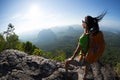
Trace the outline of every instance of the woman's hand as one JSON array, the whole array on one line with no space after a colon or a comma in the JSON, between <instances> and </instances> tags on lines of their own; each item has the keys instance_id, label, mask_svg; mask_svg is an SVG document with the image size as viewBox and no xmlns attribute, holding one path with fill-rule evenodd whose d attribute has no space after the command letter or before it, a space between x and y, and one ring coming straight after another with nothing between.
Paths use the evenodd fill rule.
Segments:
<instances>
[{"instance_id":1,"label":"woman's hand","mask_svg":"<svg viewBox=\"0 0 120 80\"><path fill-rule=\"evenodd\" d=\"M74 56L73 57L72 55L71 60L74 60Z\"/></svg>"},{"instance_id":2,"label":"woman's hand","mask_svg":"<svg viewBox=\"0 0 120 80\"><path fill-rule=\"evenodd\" d=\"M73 56L69 58L65 61L69 61L74 60L74 58Z\"/></svg>"},{"instance_id":3,"label":"woman's hand","mask_svg":"<svg viewBox=\"0 0 120 80\"><path fill-rule=\"evenodd\" d=\"M69 58L65 61L71 61L73 59Z\"/></svg>"}]
</instances>

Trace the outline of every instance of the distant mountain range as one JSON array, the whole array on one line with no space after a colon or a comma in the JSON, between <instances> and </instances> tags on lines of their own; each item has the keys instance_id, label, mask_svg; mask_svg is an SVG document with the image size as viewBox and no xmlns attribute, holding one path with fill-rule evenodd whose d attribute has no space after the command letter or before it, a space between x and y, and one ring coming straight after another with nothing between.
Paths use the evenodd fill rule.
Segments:
<instances>
[{"instance_id":1,"label":"distant mountain range","mask_svg":"<svg viewBox=\"0 0 120 80\"><path fill-rule=\"evenodd\" d=\"M55 27L53 28L40 31L36 39L37 40L36 45L43 49L44 51L44 47L46 47L50 45L51 44L57 44L58 46L58 43L62 41L67 43L73 39L74 40L72 41L77 41L79 37L83 32L83 30L81 26L79 25L70 25L72 26L60 27ZM114 38L117 38L119 35L120 31L113 29L104 27L100 27L100 29L104 32L105 38L105 40L109 40L106 38L110 37L113 38L110 36L114 36ZM64 40L65 38L65 42ZM112 38L111 40L113 40ZM75 43L77 42L73 42ZM72 45L74 45L73 43Z\"/></svg>"},{"instance_id":2,"label":"distant mountain range","mask_svg":"<svg viewBox=\"0 0 120 80\"><path fill-rule=\"evenodd\" d=\"M73 26L60 27L56 27L49 29L40 31L37 38L37 42L35 44L40 48L46 51L53 51L57 49L55 48L61 49L68 46L66 45L70 45L68 47L72 45L72 46L77 44L74 43L76 43L78 38L83 31L81 26L77 25L75 25Z\"/></svg>"},{"instance_id":3,"label":"distant mountain range","mask_svg":"<svg viewBox=\"0 0 120 80\"><path fill-rule=\"evenodd\" d=\"M55 42L57 40L57 36L56 35L51 29L46 29L48 30L44 30L40 31L37 37L37 44L35 45L39 44L41 46L48 45Z\"/></svg>"},{"instance_id":4,"label":"distant mountain range","mask_svg":"<svg viewBox=\"0 0 120 80\"><path fill-rule=\"evenodd\" d=\"M78 25L71 25L71 26L55 27L49 29L45 29L40 31L39 30L32 32L30 33L32 34L26 34L26 36L23 36L22 41L30 41L34 44L41 49L46 52L50 52L55 53L55 51L59 50L63 50L66 54L67 57L70 57L73 53L76 48L78 41L78 40L80 36L83 32L82 26ZM100 31L101 30L103 31L106 44L106 50L105 50L103 58L102 58L104 62L106 62L114 65L118 62L120 62L120 54L119 56L120 48L120 42L119 44L120 38L120 31L119 29L115 29L108 27L110 28L106 27L100 27Z\"/></svg>"},{"instance_id":5,"label":"distant mountain range","mask_svg":"<svg viewBox=\"0 0 120 80\"><path fill-rule=\"evenodd\" d=\"M48 29L38 30L27 32L25 32L21 34L19 34L20 39L23 41L28 41L28 40L34 43L38 41L37 39L40 38L40 34L42 37L42 35L46 35L48 37L46 34L48 30L48 34L50 31L51 33L56 35L57 37L62 36L64 36L68 34L68 35L72 34L71 35L78 32L79 33L82 33L83 31L82 26L80 25L70 25L68 26L59 26L53 27ZM120 31L120 29L112 27L108 27L102 26L99 28L103 31L108 31L114 33L119 33ZM76 30L77 32L75 32Z\"/></svg>"},{"instance_id":6,"label":"distant mountain range","mask_svg":"<svg viewBox=\"0 0 120 80\"><path fill-rule=\"evenodd\" d=\"M40 48L44 50L45 51L53 51L57 49L62 49L66 51L66 49L68 53L69 53L74 50L77 44L79 37L83 32L82 26L78 25L70 25L70 26L54 27L49 29L45 29L40 31L38 30L34 32L30 32L32 33L25 36L23 36L21 40L26 41L27 41L27 39L36 45ZM106 27L100 27L100 29L104 32L104 36L107 43L107 45L111 45L113 44L119 46L120 46L118 41L120 41L120 31L118 29L114 29ZM38 31L40 32L37 32Z\"/></svg>"}]
</instances>

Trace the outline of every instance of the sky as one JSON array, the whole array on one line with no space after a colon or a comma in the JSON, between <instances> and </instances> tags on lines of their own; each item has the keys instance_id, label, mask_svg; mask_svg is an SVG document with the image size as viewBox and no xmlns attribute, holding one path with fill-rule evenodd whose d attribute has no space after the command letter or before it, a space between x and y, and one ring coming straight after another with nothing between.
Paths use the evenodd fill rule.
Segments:
<instances>
[{"instance_id":1,"label":"sky","mask_svg":"<svg viewBox=\"0 0 120 80\"><path fill-rule=\"evenodd\" d=\"M94 17L95 17L101 14L102 12L107 10L107 13L103 20L100 22L100 26L111 27L117 28L120 27L120 0L0 0L0 32L5 31L7 28L9 23L12 23L15 27L15 32L19 34L21 34L25 32L29 32L33 30L39 30L46 29L57 26L75 25L76 24L81 25L81 21L83 20L85 16L90 15Z\"/></svg>"}]
</instances>

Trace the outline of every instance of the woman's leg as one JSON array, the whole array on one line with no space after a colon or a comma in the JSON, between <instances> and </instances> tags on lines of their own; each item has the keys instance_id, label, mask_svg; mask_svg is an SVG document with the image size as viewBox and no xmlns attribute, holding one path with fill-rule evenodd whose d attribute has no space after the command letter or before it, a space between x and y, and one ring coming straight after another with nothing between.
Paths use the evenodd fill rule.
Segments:
<instances>
[{"instance_id":1,"label":"woman's leg","mask_svg":"<svg viewBox=\"0 0 120 80\"><path fill-rule=\"evenodd\" d=\"M84 79L88 73L88 70L89 72L91 65L90 67L90 63L86 63L84 69Z\"/></svg>"},{"instance_id":2,"label":"woman's leg","mask_svg":"<svg viewBox=\"0 0 120 80\"><path fill-rule=\"evenodd\" d=\"M70 64L77 66L76 61L75 60L71 60L67 59L65 62L65 66L66 72L68 72L68 68Z\"/></svg>"},{"instance_id":3,"label":"woman's leg","mask_svg":"<svg viewBox=\"0 0 120 80\"><path fill-rule=\"evenodd\" d=\"M88 71L88 67L86 66L85 65L84 73L84 77L86 77Z\"/></svg>"}]
</instances>

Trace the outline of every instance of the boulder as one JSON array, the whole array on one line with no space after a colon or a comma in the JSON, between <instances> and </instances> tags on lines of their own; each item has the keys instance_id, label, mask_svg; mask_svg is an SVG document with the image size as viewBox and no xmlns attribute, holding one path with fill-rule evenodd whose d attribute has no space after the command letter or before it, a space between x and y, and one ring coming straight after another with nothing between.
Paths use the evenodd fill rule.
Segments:
<instances>
[{"instance_id":1,"label":"boulder","mask_svg":"<svg viewBox=\"0 0 120 80\"><path fill-rule=\"evenodd\" d=\"M70 68L67 74L65 71L64 64L64 62L60 62L42 57L33 55L29 55L23 52L17 50L9 49L11 50L6 50L0 53L0 80L119 80L119 78L117 74L114 70L110 65L103 65L102 63L98 62L95 63L90 65L90 68L87 75L85 79L82 78L84 72L81 66L77 66L70 65Z\"/></svg>"}]
</instances>

